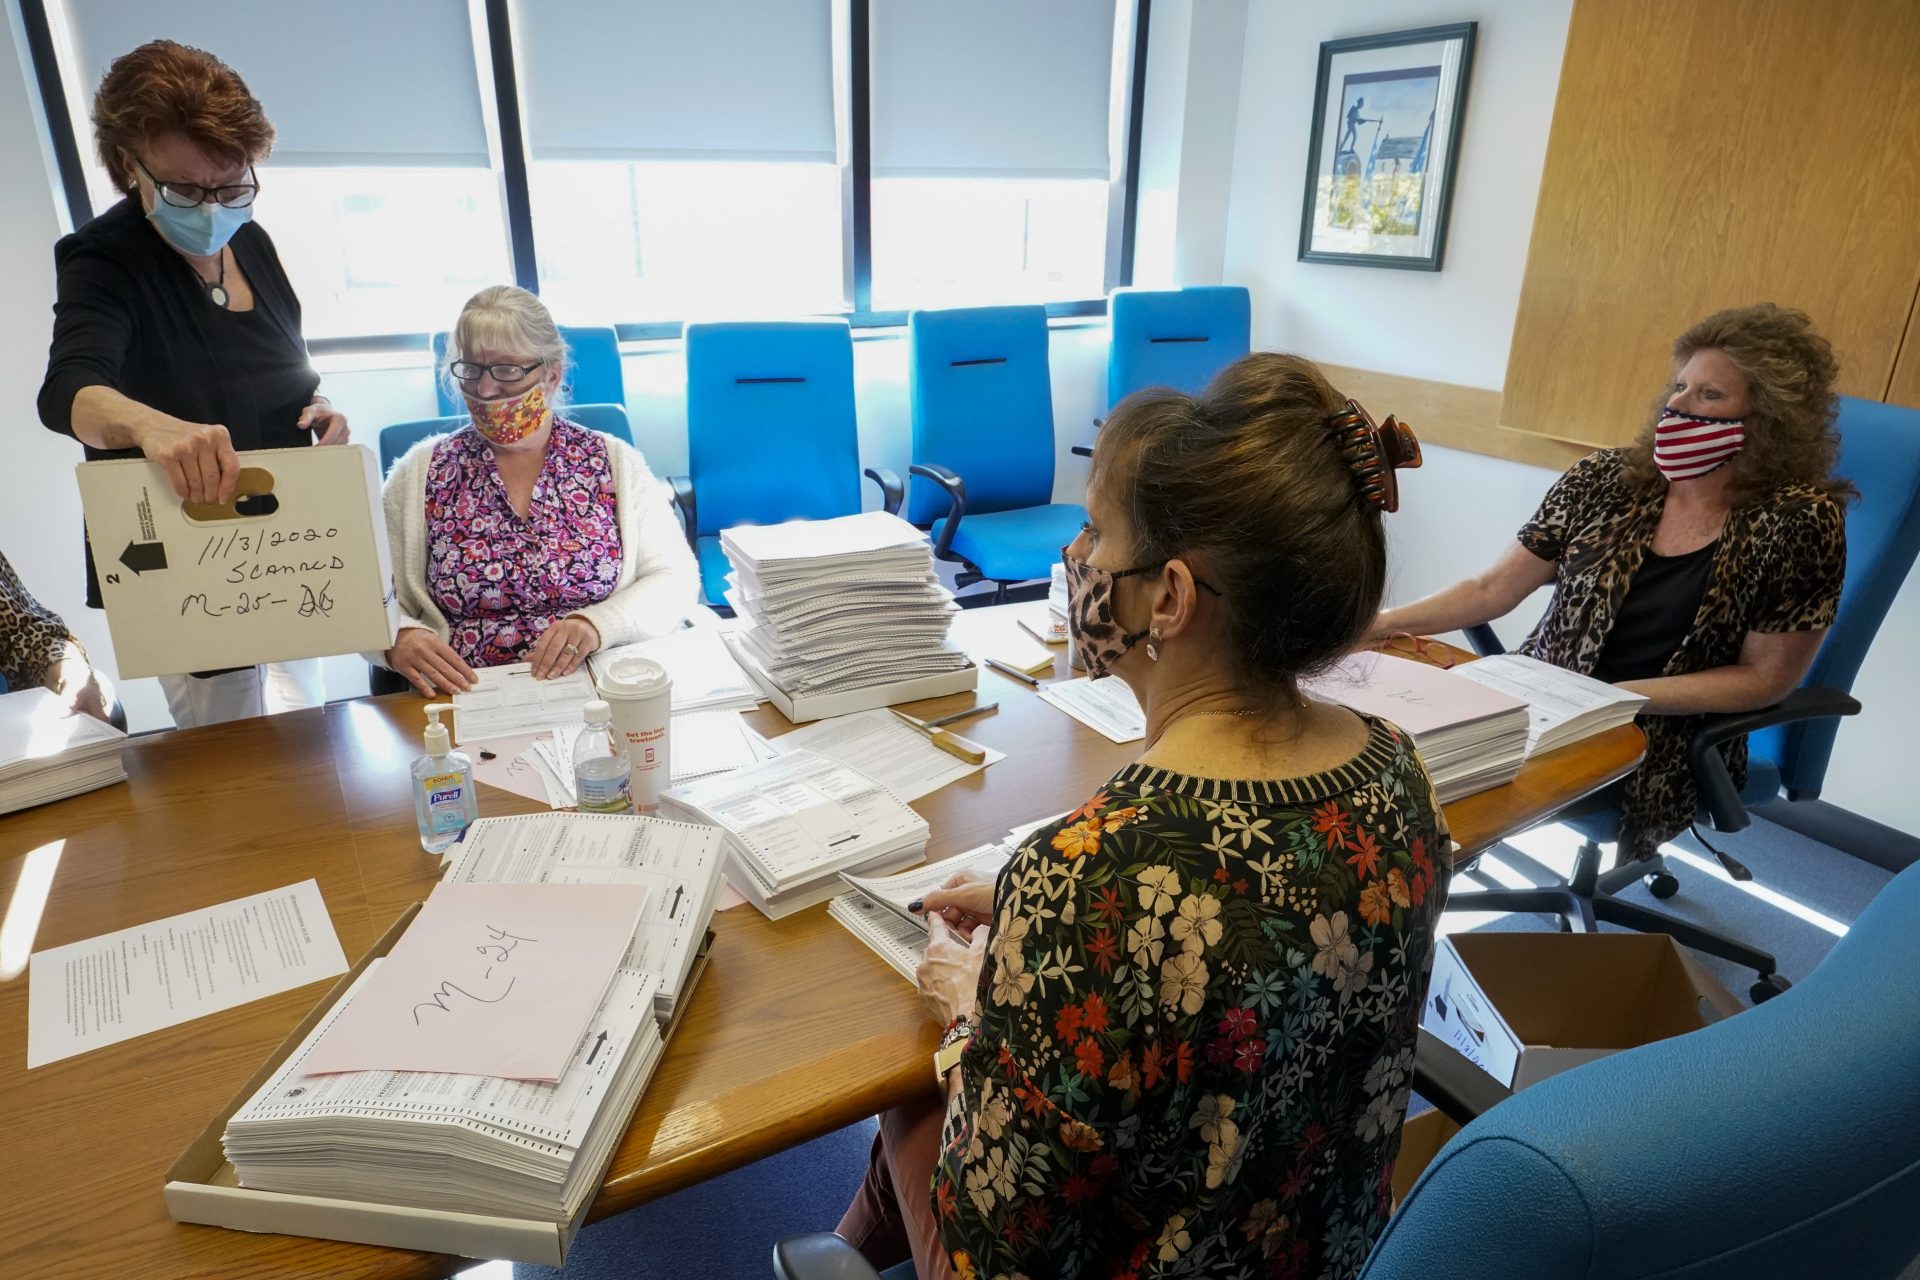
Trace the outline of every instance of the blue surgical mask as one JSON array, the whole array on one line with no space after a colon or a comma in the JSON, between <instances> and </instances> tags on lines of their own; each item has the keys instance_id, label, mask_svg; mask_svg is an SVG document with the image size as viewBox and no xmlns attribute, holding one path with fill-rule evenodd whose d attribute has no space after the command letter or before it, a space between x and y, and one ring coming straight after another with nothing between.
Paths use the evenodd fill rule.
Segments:
<instances>
[{"instance_id":1,"label":"blue surgical mask","mask_svg":"<svg viewBox=\"0 0 1920 1280\"><path fill-rule=\"evenodd\" d=\"M252 217L252 206L230 209L211 200L190 208L179 208L156 197L148 217L160 234L175 248L185 254L204 257L218 253Z\"/></svg>"}]
</instances>

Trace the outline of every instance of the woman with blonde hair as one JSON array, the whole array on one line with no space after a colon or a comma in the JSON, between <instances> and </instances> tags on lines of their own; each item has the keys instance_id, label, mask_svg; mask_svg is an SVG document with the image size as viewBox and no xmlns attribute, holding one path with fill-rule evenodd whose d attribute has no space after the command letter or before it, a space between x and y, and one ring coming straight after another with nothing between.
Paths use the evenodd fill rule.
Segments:
<instances>
[{"instance_id":1,"label":"woman with blonde hair","mask_svg":"<svg viewBox=\"0 0 1920 1280\"><path fill-rule=\"evenodd\" d=\"M1853 488L1832 474L1838 448L1832 349L1800 311L1762 304L1717 312L1689 328L1673 343L1674 377L1634 444L1592 453L1557 481L1511 547L1487 570L1417 602L1381 613L1370 634L1375 639L1398 633L1433 634L1487 622L1508 612L1540 586L1554 584L1552 602L1518 652L1628 688L1649 698L1641 722L1649 740L1644 763L1604 799L1619 806L1621 857L1644 860L1693 821L1698 799L1685 752L1701 714L1754 710L1777 702L1801 684L1835 615L1845 574L1845 502ZM1746 743L1742 737L1722 746L1737 786L1745 780Z\"/></svg>"},{"instance_id":2,"label":"woman with blonde hair","mask_svg":"<svg viewBox=\"0 0 1920 1280\"><path fill-rule=\"evenodd\" d=\"M666 490L633 447L565 420L560 394L568 367L568 352L549 311L535 295L513 286L492 286L468 300L452 331L444 373L465 397L471 421L453 434L422 441L396 462L386 481L385 503L400 609L406 618L383 663L428 697L470 688L474 668L528 661L538 679L570 674L596 649L650 638L676 627L696 605L697 570Z\"/></svg>"}]
</instances>

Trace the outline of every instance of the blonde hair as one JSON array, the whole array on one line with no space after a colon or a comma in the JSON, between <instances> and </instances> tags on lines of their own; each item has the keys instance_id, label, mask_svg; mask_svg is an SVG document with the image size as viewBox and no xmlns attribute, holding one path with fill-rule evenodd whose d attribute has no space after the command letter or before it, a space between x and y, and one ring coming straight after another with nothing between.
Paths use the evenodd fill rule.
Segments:
<instances>
[{"instance_id":1,"label":"blonde hair","mask_svg":"<svg viewBox=\"0 0 1920 1280\"><path fill-rule=\"evenodd\" d=\"M471 353L483 350L509 351L543 361L542 376L554 369L560 374L559 389L551 399L556 412L567 389L567 376L570 371L569 350L549 310L537 295L513 285L494 285L477 292L465 304L450 334L441 375L457 395L460 387L450 374L453 362L471 359Z\"/></svg>"}]
</instances>

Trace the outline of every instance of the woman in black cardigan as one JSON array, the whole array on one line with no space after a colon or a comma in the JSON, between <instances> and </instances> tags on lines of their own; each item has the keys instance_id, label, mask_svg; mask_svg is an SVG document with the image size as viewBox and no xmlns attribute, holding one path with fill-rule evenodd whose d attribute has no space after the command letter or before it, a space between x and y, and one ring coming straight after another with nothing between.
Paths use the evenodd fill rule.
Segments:
<instances>
[{"instance_id":1,"label":"woman in black cardigan","mask_svg":"<svg viewBox=\"0 0 1920 1280\"><path fill-rule=\"evenodd\" d=\"M48 370L37 403L46 426L82 441L88 459L145 456L165 468L180 499L212 503L231 499L245 450L345 443L348 422L320 395L301 331L299 305L267 234L250 220L258 184L253 168L271 149L273 129L240 77L209 53L158 39L114 60L96 93L93 116L100 159L126 199L56 244L57 298ZM160 678L176 723L183 727L265 713L262 671L247 669ZM88 604L98 608L100 597L90 555L87 559Z\"/></svg>"}]
</instances>

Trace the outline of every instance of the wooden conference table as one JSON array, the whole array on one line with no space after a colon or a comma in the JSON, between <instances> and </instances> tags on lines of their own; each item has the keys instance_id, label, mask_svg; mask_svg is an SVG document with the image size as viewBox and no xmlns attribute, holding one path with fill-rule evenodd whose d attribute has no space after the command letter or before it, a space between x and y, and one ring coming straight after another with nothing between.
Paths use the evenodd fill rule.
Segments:
<instances>
[{"instance_id":1,"label":"wooden conference table","mask_svg":"<svg viewBox=\"0 0 1920 1280\"><path fill-rule=\"evenodd\" d=\"M357 960L407 905L426 896L442 865L418 847L407 782L424 722L419 698L400 695L134 740L125 751L128 783L0 819L0 894L8 929L41 950L315 877L349 962ZM24 1069L28 987L25 972L0 976L0 1215L0 1276L444 1277L471 1263L451 1257L173 1223L162 1199L163 1173L329 987L320 983L36 1069ZM613 1161L591 1216L604 1217L851 1123L929 1087L928 1061L937 1037L913 990L818 907L774 923L746 905L715 916L712 961ZM1015 823L1080 803L1139 747L1114 745L998 673L983 668L978 695L1001 709L964 725L965 735L1007 752L1007 759L915 803L932 827L930 857L942 857L999 837ZM1631 725L1530 761L1515 782L1447 806L1454 837L1470 856L1632 769L1645 745ZM963 613L955 639L975 650L1012 623L1004 609ZM532 811L534 803L487 787L481 795L483 814ZM972 692L919 703L911 710L932 716L972 705ZM766 707L752 717L770 735L789 726ZM36 928L37 891L57 858Z\"/></svg>"}]
</instances>

